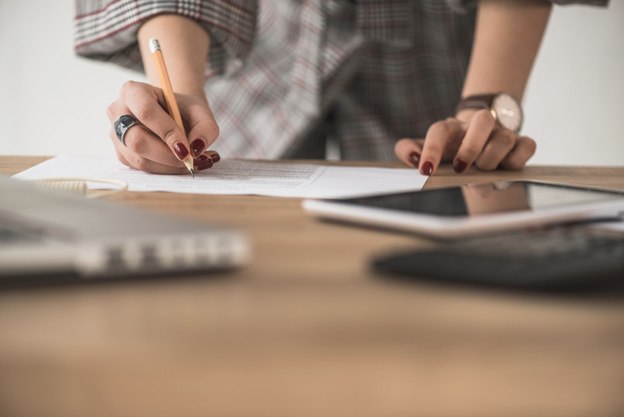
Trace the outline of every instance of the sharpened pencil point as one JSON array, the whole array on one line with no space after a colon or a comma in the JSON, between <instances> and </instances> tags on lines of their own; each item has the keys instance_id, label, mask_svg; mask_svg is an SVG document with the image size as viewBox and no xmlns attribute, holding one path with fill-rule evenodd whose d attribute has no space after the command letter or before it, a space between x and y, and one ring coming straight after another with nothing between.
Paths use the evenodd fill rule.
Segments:
<instances>
[{"instance_id":1,"label":"sharpened pencil point","mask_svg":"<svg viewBox=\"0 0 624 417\"><path fill-rule=\"evenodd\" d=\"M191 174L194 179L194 164L193 159L189 156L182 161L187 169Z\"/></svg>"}]
</instances>

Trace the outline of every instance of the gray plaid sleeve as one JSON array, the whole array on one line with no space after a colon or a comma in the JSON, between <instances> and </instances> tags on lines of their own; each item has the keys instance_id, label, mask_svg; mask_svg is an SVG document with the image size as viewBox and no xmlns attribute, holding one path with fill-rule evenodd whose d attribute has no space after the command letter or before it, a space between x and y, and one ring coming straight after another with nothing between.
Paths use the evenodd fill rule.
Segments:
<instances>
[{"instance_id":1,"label":"gray plaid sleeve","mask_svg":"<svg viewBox=\"0 0 624 417\"><path fill-rule=\"evenodd\" d=\"M477 6L479 0L446 0L448 5L455 11L460 12L464 12L469 9ZM555 4L562 5L576 4L580 4L598 6L607 6L610 0L547 0Z\"/></svg>"},{"instance_id":2,"label":"gray plaid sleeve","mask_svg":"<svg viewBox=\"0 0 624 417\"><path fill-rule=\"evenodd\" d=\"M129 68L142 71L143 67L137 40L138 29L145 21L159 14L177 14L198 21L211 35L211 45L208 65L211 70L217 73L226 72L229 65L238 66L249 52L255 32L257 7L257 1L246 0L100 0L76 0L74 26L75 38L74 47L77 54L87 58L114 63Z\"/></svg>"}]
</instances>

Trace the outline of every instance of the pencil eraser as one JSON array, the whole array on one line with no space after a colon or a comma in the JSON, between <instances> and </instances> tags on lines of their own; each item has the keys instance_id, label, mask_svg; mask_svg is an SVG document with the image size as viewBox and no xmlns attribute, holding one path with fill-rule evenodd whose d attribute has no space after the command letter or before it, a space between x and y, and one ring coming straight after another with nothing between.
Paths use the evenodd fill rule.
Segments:
<instances>
[{"instance_id":1,"label":"pencil eraser","mask_svg":"<svg viewBox=\"0 0 624 417\"><path fill-rule=\"evenodd\" d=\"M152 37L149 41L149 46L151 53L155 53L154 52L161 49L159 43L157 39L153 38Z\"/></svg>"}]
</instances>

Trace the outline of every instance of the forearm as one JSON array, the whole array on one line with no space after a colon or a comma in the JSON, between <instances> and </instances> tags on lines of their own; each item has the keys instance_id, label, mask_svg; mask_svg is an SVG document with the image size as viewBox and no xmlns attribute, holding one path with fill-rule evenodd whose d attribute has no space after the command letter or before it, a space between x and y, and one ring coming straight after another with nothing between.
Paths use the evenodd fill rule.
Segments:
<instances>
[{"instance_id":1,"label":"forearm","mask_svg":"<svg viewBox=\"0 0 624 417\"><path fill-rule=\"evenodd\" d=\"M206 63L210 42L208 33L196 22L188 18L170 14L156 16L142 25L138 33L138 40L147 77L152 85L160 85L154 62L148 44L150 38L157 38L161 46L173 88L175 92L205 98L204 88Z\"/></svg>"},{"instance_id":2,"label":"forearm","mask_svg":"<svg viewBox=\"0 0 624 417\"><path fill-rule=\"evenodd\" d=\"M507 92L521 100L550 15L551 3L544 0L480 0L474 44L469 67L462 94L465 97L476 94Z\"/></svg>"}]
</instances>

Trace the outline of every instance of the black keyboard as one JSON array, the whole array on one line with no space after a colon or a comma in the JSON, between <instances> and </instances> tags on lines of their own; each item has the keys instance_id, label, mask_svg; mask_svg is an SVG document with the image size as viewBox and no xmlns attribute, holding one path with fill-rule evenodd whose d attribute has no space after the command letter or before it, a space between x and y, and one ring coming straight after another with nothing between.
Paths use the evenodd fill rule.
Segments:
<instances>
[{"instance_id":1,"label":"black keyboard","mask_svg":"<svg viewBox=\"0 0 624 417\"><path fill-rule=\"evenodd\" d=\"M373 264L376 270L395 276L414 278L433 279L474 284L490 285L517 288L553 290L576 289L607 284L624 283L624 236L581 226L571 226L525 231L467 239L446 244L432 250L419 250L389 255L376 259Z\"/></svg>"}]
</instances>

